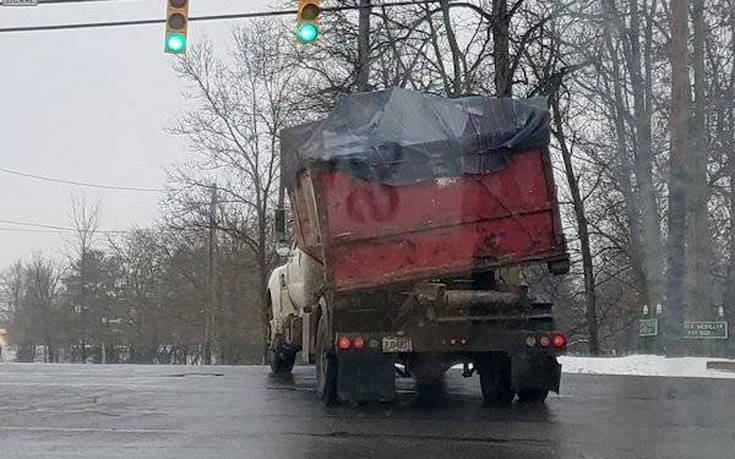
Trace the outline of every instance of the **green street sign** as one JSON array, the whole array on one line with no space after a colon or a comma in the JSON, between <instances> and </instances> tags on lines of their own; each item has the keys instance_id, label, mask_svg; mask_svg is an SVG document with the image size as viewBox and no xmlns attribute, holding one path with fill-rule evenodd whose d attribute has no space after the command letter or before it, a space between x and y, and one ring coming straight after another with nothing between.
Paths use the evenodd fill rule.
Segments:
<instances>
[{"instance_id":1,"label":"green street sign","mask_svg":"<svg viewBox=\"0 0 735 459\"><path fill-rule=\"evenodd\" d=\"M726 321L714 321L710 322L704 321L699 321L697 322L684 322L685 335L684 337L688 339L728 339L728 326Z\"/></svg>"},{"instance_id":2,"label":"green street sign","mask_svg":"<svg viewBox=\"0 0 735 459\"><path fill-rule=\"evenodd\" d=\"M640 319L639 324L639 336L642 337L658 336L658 319L652 318L654 319Z\"/></svg>"}]
</instances>

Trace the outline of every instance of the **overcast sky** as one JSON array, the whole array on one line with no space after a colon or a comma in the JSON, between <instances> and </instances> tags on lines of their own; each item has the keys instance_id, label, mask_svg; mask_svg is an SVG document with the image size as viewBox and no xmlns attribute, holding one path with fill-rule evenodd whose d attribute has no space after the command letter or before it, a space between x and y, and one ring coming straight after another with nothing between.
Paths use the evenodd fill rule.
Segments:
<instances>
[{"instance_id":1,"label":"overcast sky","mask_svg":"<svg viewBox=\"0 0 735 459\"><path fill-rule=\"evenodd\" d=\"M171 70L172 58L163 53L164 25L157 24L130 27L14 33L0 33L0 168L70 180L131 187L162 188L166 179L165 168L186 157L182 139L165 135L163 128L171 123L182 106L181 91L184 85ZM102 201L101 229L125 229L150 223L158 216L158 194L94 190L18 177L0 171L0 219L70 227L70 203L72 194L84 192ZM20 8L0 7L0 27L116 20L164 18L165 0L118 0L70 5L54 4ZM0 222L0 271L16 259L29 257L33 250L42 250L52 256L61 257L65 236L53 233L17 231L25 227ZM271 2L267 0L197 0L192 2L190 15L200 15L265 10ZM227 34L234 21L192 22L189 29L190 45L206 34L220 47L228 47Z\"/></svg>"}]
</instances>

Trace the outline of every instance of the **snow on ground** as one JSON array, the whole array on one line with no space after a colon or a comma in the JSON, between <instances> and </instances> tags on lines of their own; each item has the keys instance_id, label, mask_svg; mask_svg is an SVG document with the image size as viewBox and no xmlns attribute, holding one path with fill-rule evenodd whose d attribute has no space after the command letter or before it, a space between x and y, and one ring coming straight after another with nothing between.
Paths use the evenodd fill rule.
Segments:
<instances>
[{"instance_id":1,"label":"snow on ground","mask_svg":"<svg viewBox=\"0 0 735 459\"><path fill-rule=\"evenodd\" d=\"M564 373L620 375L655 376L682 377L697 377L735 379L735 372L729 372L713 370L707 370L706 361L723 361L727 359L713 358L687 357L681 358L667 358L655 355L633 355L622 357L585 357L563 356L559 358Z\"/></svg>"}]
</instances>

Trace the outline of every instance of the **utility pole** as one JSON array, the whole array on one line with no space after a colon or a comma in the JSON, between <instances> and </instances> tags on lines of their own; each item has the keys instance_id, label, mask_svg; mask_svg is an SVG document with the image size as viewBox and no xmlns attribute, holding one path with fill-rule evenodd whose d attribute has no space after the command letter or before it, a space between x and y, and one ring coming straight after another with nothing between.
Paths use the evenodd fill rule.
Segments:
<instances>
[{"instance_id":1,"label":"utility pole","mask_svg":"<svg viewBox=\"0 0 735 459\"><path fill-rule=\"evenodd\" d=\"M369 59L370 49L370 26L371 0L360 0L359 11L358 55L357 87L359 92L365 92L369 91L369 85L370 63Z\"/></svg>"},{"instance_id":2,"label":"utility pole","mask_svg":"<svg viewBox=\"0 0 735 459\"><path fill-rule=\"evenodd\" d=\"M209 228L207 285L209 290L209 298L205 312L204 343L205 347L204 352L204 364L208 365L212 365L212 344L214 335L215 315L215 310L217 302L216 287L216 270L217 266L216 251L216 224L217 188L216 183L213 183L210 188L211 195L209 213Z\"/></svg>"}]
</instances>

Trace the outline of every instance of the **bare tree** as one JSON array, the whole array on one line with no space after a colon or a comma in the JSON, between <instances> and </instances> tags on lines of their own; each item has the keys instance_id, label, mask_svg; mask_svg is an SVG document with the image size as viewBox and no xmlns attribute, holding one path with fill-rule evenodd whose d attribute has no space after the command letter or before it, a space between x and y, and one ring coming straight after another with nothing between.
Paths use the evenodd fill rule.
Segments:
<instances>
[{"instance_id":1,"label":"bare tree","mask_svg":"<svg viewBox=\"0 0 735 459\"><path fill-rule=\"evenodd\" d=\"M88 290L90 271L90 255L92 251L96 233L99 225L100 201L91 201L86 195L74 195L72 199L71 219L75 229L75 238L72 243L75 259L71 264L76 268L78 277L77 291L70 293L73 303L74 313L77 317L76 324L78 335L79 354L82 364L87 362L87 346L91 331L89 314L92 307Z\"/></svg>"},{"instance_id":2,"label":"bare tree","mask_svg":"<svg viewBox=\"0 0 735 459\"><path fill-rule=\"evenodd\" d=\"M263 304L262 323L267 324L267 280L272 261L270 229L270 210L274 207L279 187L280 146L279 133L283 128L300 120L300 107L293 102L293 96L299 94L297 75L291 68L285 54L289 38L280 31L280 22L262 21L232 31L233 52L226 58L215 55L212 44L205 42L192 49L175 66L176 72L191 83L191 90L187 95L193 106L169 132L186 137L190 150L196 154L195 159L181 166L171 177L176 191L169 196L169 222L176 227L205 228L211 224L209 190L213 179L217 180L219 218L216 223L217 228L243 241L253 252L258 266L258 296Z\"/></svg>"}]
</instances>

